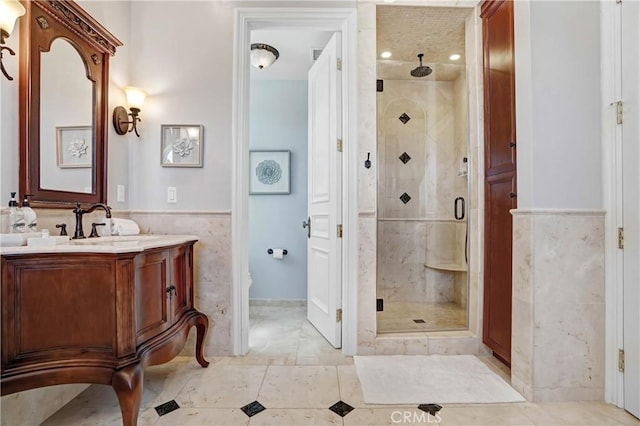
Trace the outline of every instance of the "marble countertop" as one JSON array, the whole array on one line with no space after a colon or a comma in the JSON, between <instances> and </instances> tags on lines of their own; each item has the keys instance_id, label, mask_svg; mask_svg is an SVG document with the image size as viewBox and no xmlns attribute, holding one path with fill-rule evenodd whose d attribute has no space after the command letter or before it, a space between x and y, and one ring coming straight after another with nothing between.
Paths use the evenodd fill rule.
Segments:
<instances>
[{"instance_id":1,"label":"marble countertop","mask_svg":"<svg viewBox=\"0 0 640 426\"><path fill-rule=\"evenodd\" d=\"M192 235L157 235L112 236L74 240L50 246L14 246L0 247L0 255L13 255L32 254L55 253L117 253L140 252L149 249L163 247L180 244L189 241L198 241L199 237Z\"/></svg>"}]
</instances>

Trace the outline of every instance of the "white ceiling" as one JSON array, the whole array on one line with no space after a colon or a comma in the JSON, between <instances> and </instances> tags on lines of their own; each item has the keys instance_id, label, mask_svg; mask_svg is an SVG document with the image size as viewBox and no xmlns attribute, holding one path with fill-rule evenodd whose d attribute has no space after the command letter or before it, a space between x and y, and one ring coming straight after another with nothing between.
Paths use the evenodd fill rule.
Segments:
<instances>
[{"instance_id":1,"label":"white ceiling","mask_svg":"<svg viewBox=\"0 0 640 426\"><path fill-rule=\"evenodd\" d=\"M260 70L251 66L250 80L306 80L313 61L311 54L312 49L322 49L331 37L334 32L322 31L288 30L257 30L251 32L251 43L264 43L272 46L278 50L280 56L270 67Z\"/></svg>"},{"instance_id":2,"label":"white ceiling","mask_svg":"<svg viewBox=\"0 0 640 426\"><path fill-rule=\"evenodd\" d=\"M377 54L387 49L394 54L390 60L379 61L379 64L386 62L385 70L398 77L405 72L400 70L400 66L410 67L406 72L418 65L417 53L425 53L424 63L435 69L432 78L449 80L457 76L457 67L446 66L446 64L464 64L464 24L466 17L473 9L461 7L447 7L393 6L377 5ZM296 29L262 29L251 31L251 43L265 43L276 48L280 55L278 59L271 67L261 70L252 67L250 75L251 80L306 80L308 71L313 63L311 53L312 49L323 48L334 32ZM450 61L449 56L453 53L459 53L463 55L460 61ZM389 75L382 78L394 78Z\"/></svg>"}]
</instances>

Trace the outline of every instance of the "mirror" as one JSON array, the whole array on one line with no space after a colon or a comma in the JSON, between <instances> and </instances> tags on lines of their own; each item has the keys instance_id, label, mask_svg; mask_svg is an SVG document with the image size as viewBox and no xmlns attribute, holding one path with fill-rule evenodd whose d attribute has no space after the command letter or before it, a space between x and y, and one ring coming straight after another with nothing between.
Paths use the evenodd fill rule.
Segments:
<instances>
[{"instance_id":1,"label":"mirror","mask_svg":"<svg viewBox=\"0 0 640 426\"><path fill-rule=\"evenodd\" d=\"M40 170L41 188L48 190L59 190L92 194L93 146L93 84L86 76L83 59L66 39L58 38L52 44L51 51L41 54L40 115Z\"/></svg>"},{"instance_id":2,"label":"mirror","mask_svg":"<svg viewBox=\"0 0 640 426\"><path fill-rule=\"evenodd\" d=\"M73 1L58 1L52 2L36 0L23 2L27 12L20 22L20 194L32 194L32 207L67 207L77 202L88 204L107 201L107 176L106 172L108 67L110 57L121 43Z\"/></svg>"}]
</instances>

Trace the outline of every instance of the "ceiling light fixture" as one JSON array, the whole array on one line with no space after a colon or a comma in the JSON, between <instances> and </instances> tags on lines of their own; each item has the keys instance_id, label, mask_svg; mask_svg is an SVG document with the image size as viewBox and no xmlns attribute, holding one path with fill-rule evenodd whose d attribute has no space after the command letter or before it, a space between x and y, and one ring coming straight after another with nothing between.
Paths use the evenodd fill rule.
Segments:
<instances>
[{"instance_id":1,"label":"ceiling light fixture","mask_svg":"<svg viewBox=\"0 0 640 426\"><path fill-rule=\"evenodd\" d=\"M25 14L26 10L17 0L0 0L0 68L3 75L9 80L14 80L7 72L2 61L2 55L5 50L11 55L14 56L15 54L14 50L4 45L5 43L5 39L9 37L14 28L17 18Z\"/></svg>"},{"instance_id":2,"label":"ceiling light fixture","mask_svg":"<svg viewBox=\"0 0 640 426\"><path fill-rule=\"evenodd\" d=\"M460 59L461 57L461 55L459 54L451 54L449 58L450 60L454 60L455 61Z\"/></svg>"},{"instance_id":3,"label":"ceiling light fixture","mask_svg":"<svg viewBox=\"0 0 640 426\"><path fill-rule=\"evenodd\" d=\"M386 59L390 58L392 55L392 53L388 51L383 51L380 55L381 58Z\"/></svg>"},{"instance_id":4,"label":"ceiling light fixture","mask_svg":"<svg viewBox=\"0 0 640 426\"><path fill-rule=\"evenodd\" d=\"M262 69L266 68L270 66L279 58L279 54L278 50L271 46L266 44L260 43L251 44L251 64L258 69Z\"/></svg>"}]
</instances>

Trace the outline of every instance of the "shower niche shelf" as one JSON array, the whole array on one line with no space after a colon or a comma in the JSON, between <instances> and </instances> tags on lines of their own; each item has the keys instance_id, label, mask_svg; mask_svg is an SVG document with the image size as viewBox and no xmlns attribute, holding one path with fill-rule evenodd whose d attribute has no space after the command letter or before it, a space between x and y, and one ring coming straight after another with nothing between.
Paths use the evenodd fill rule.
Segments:
<instances>
[{"instance_id":1,"label":"shower niche shelf","mask_svg":"<svg viewBox=\"0 0 640 426\"><path fill-rule=\"evenodd\" d=\"M442 271L457 272L467 272L467 266L463 264L447 263L428 263L423 266L428 268Z\"/></svg>"}]
</instances>

